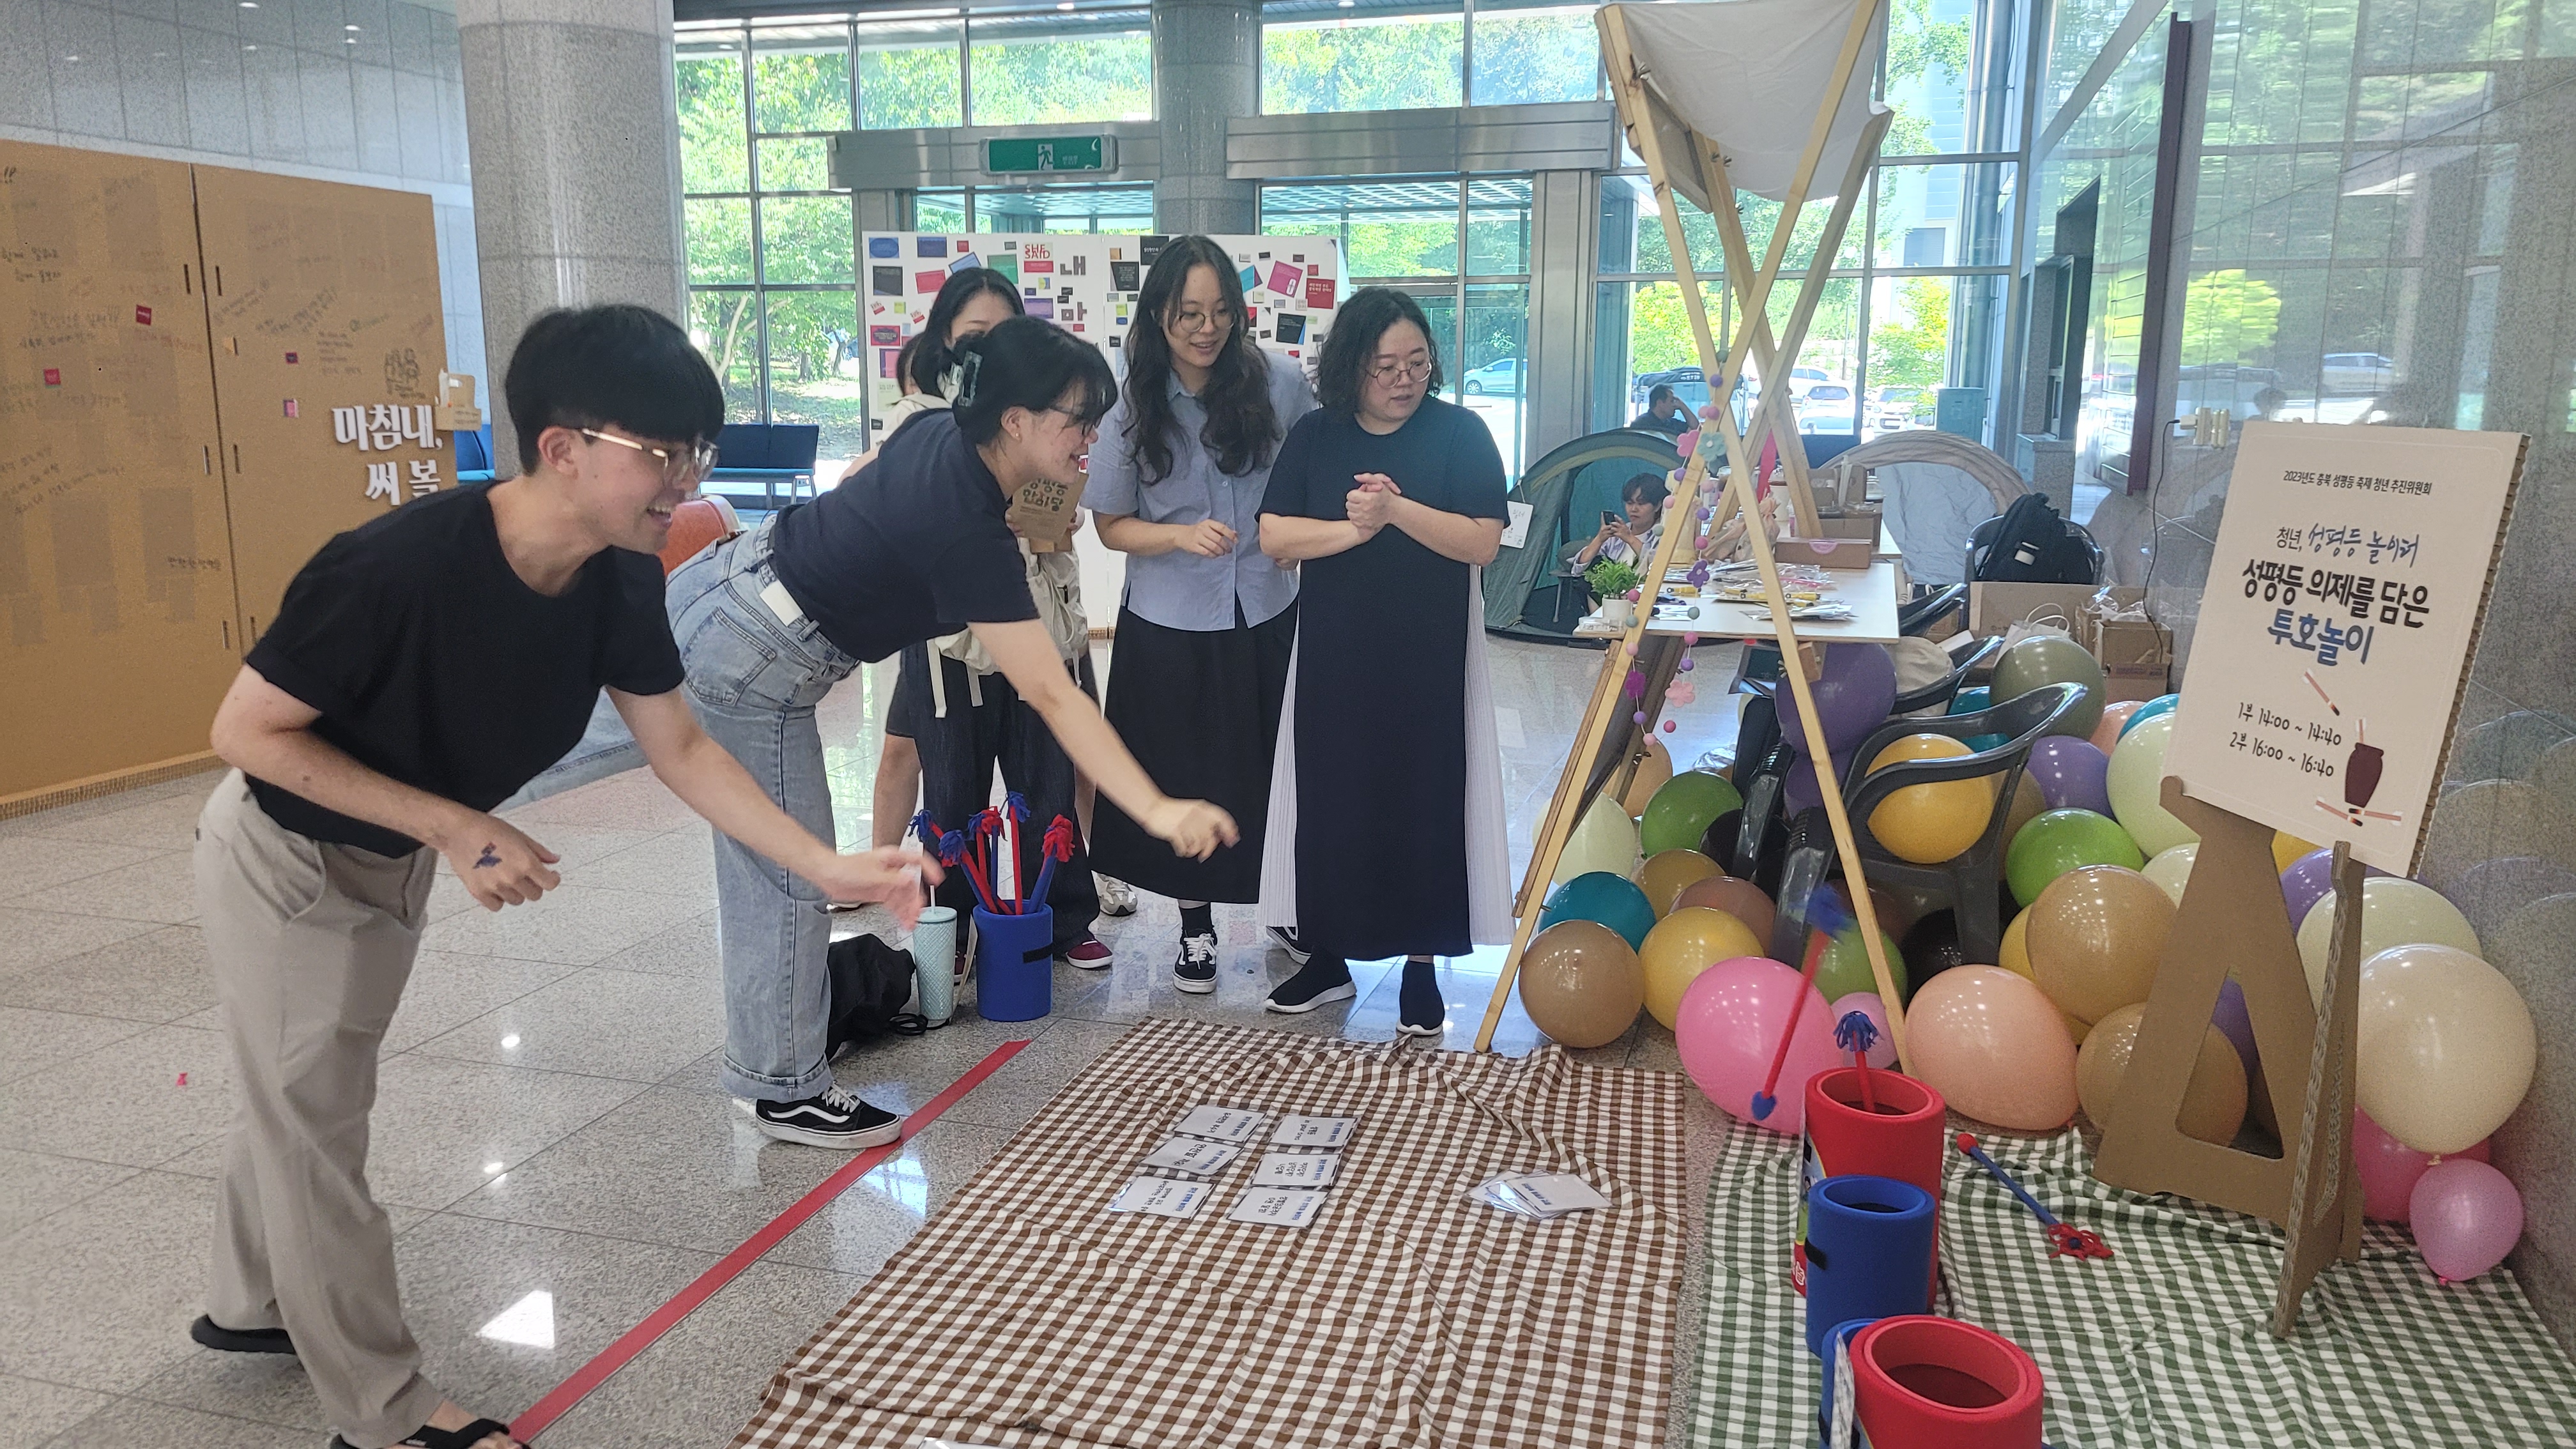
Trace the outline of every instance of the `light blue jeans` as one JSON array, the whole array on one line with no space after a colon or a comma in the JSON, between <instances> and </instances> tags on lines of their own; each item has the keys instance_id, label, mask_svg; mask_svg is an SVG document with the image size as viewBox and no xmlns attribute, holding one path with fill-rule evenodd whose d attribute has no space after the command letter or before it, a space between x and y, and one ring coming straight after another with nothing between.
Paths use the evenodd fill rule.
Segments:
<instances>
[{"instance_id":1,"label":"light blue jeans","mask_svg":"<svg viewBox=\"0 0 2576 1449\"><path fill-rule=\"evenodd\" d=\"M668 580L666 598L673 634L681 646L692 704L706 732L735 757L784 811L827 845L835 843L833 812L814 707L858 665L809 622L787 625L760 598L775 577L769 563L770 524L766 523L695 557ZM817 1095L831 1080L826 1060L829 922L820 890L717 831L715 838L720 948L727 1009L727 1041L719 1076L724 1088L737 1097L789 1102Z\"/></svg>"}]
</instances>

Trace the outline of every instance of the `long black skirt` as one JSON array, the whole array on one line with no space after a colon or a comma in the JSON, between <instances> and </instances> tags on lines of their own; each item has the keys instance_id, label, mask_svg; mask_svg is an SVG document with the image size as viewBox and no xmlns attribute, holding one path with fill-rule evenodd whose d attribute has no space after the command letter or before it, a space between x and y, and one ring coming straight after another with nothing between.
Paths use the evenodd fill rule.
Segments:
<instances>
[{"instance_id":1,"label":"long black skirt","mask_svg":"<svg viewBox=\"0 0 2576 1449\"><path fill-rule=\"evenodd\" d=\"M1267 621L1220 631L1177 630L1151 623L1122 607L1118 620L1104 714L1156 785L1168 796L1209 800L1232 814L1240 831L1239 844L1220 848L1204 863L1178 856L1103 795L1096 804L1091 852L1094 869L1147 891L1183 900L1248 903L1258 899L1273 756L1296 629L1296 605Z\"/></svg>"}]
</instances>

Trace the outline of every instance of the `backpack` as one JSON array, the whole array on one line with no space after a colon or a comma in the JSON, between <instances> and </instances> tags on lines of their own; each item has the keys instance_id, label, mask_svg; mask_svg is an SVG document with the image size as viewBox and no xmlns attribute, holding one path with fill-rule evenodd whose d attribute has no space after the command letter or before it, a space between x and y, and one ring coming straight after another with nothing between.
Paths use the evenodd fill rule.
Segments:
<instances>
[{"instance_id":1,"label":"backpack","mask_svg":"<svg viewBox=\"0 0 2576 1449\"><path fill-rule=\"evenodd\" d=\"M928 1029L925 1018L902 1011L913 996L915 964L910 952L894 948L874 935L860 935L832 943L827 951L828 993L827 1062L846 1048L886 1034L919 1035Z\"/></svg>"},{"instance_id":2,"label":"backpack","mask_svg":"<svg viewBox=\"0 0 2576 1449\"><path fill-rule=\"evenodd\" d=\"M2017 498L2002 515L1996 536L1976 570L1976 580L1991 582L2094 583L2091 555L2080 532L2070 529L2044 495L2033 492Z\"/></svg>"}]
</instances>

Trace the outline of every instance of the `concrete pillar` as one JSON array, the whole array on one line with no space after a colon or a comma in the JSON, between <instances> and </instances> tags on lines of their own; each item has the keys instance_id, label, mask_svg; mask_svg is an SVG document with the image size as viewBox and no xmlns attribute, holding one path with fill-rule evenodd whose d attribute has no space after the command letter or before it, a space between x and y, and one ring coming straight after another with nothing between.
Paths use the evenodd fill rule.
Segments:
<instances>
[{"instance_id":1,"label":"concrete pillar","mask_svg":"<svg viewBox=\"0 0 2576 1449\"><path fill-rule=\"evenodd\" d=\"M1154 188L1156 226L1166 233L1252 233L1257 227L1257 185L1227 177L1226 140L1228 118L1257 114L1260 49L1260 6L1257 0L1152 0L1153 69L1161 153L1160 174Z\"/></svg>"},{"instance_id":2,"label":"concrete pillar","mask_svg":"<svg viewBox=\"0 0 2576 1449\"><path fill-rule=\"evenodd\" d=\"M642 303L685 323L685 269L670 0L457 0L475 223L489 364L496 462L504 476L518 472L516 445L498 383L527 321L548 308L611 302Z\"/></svg>"}]
</instances>

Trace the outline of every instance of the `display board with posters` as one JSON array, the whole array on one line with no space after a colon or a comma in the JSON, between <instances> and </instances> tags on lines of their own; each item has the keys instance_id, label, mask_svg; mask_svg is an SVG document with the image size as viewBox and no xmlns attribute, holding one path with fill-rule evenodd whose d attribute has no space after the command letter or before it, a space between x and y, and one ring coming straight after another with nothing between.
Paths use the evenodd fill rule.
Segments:
<instances>
[{"instance_id":1,"label":"display board with posters","mask_svg":"<svg viewBox=\"0 0 2576 1449\"><path fill-rule=\"evenodd\" d=\"M1112 234L867 232L862 234L864 295L862 311L871 381L868 391L870 444L882 440L883 415L902 395L895 364L900 347L924 325L931 305L950 273L987 266L1018 282L1024 308L1103 348L1123 377L1123 348L1143 279L1168 237ZM1309 372L1344 291L1338 239L1322 236L1236 236L1212 237L1234 257L1249 310L1247 324L1262 347L1299 359Z\"/></svg>"},{"instance_id":2,"label":"display board with posters","mask_svg":"<svg viewBox=\"0 0 2576 1449\"><path fill-rule=\"evenodd\" d=\"M2483 613L2525 442L2519 434L2248 422L2244 430L2198 618L2165 769L2189 795L2301 839L2348 842L2358 860L2398 875L2411 875Z\"/></svg>"}]
</instances>

